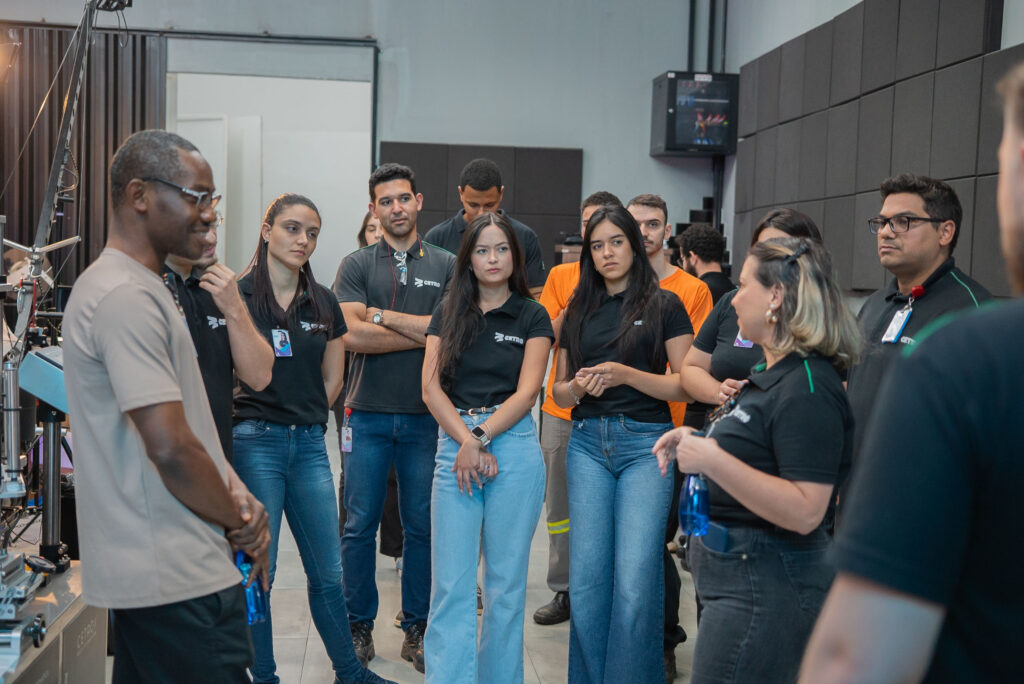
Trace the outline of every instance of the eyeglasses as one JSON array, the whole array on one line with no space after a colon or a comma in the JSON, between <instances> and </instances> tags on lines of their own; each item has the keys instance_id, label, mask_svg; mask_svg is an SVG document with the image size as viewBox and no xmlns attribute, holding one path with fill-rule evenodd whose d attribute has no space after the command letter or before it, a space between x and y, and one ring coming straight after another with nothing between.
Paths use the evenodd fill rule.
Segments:
<instances>
[{"instance_id":1,"label":"eyeglasses","mask_svg":"<svg viewBox=\"0 0 1024 684\"><path fill-rule=\"evenodd\" d=\"M148 182L157 182L178 190L184 194L195 199L195 203L197 210L201 211L216 208L223 195L207 191L198 191L183 187L169 181L155 177L146 177L141 180Z\"/></svg>"},{"instance_id":2,"label":"eyeglasses","mask_svg":"<svg viewBox=\"0 0 1024 684\"><path fill-rule=\"evenodd\" d=\"M878 234L888 225L894 234L907 232L915 222L942 223L948 219L938 219L927 217L897 215L889 218L881 217L872 218L867 221L869 229L872 234Z\"/></svg>"}]
</instances>

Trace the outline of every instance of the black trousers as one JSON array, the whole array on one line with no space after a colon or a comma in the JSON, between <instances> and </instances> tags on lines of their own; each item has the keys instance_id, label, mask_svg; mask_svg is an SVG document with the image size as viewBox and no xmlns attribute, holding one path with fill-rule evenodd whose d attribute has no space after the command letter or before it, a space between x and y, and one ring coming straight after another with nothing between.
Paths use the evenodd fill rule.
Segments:
<instances>
[{"instance_id":1,"label":"black trousers","mask_svg":"<svg viewBox=\"0 0 1024 684\"><path fill-rule=\"evenodd\" d=\"M180 602L145 608L114 610L114 653L113 684L129 684L144 683L169 684L203 682L233 683L251 682L246 670L252 663L253 654L249 628L246 617L244 590L240 583L219 592Z\"/></svg>"}]
</instances>

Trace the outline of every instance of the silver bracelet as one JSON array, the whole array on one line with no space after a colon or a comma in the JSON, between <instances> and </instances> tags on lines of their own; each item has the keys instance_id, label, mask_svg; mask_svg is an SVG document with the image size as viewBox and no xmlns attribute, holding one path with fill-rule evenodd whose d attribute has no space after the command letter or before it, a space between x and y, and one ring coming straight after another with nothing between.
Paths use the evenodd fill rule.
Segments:
<instances>
[{"instance_id":1,"label":"silver bracelet","mask_svg":"<svg viewBox=\"0 0 1024 684\"><path fill-rule=\"evenodd\" d=\"M570 394L575 400L575 404L578 405L581 403L583 397L575 394L571 388L571 380L567 387Z\"/></svg>"}]
</instances>

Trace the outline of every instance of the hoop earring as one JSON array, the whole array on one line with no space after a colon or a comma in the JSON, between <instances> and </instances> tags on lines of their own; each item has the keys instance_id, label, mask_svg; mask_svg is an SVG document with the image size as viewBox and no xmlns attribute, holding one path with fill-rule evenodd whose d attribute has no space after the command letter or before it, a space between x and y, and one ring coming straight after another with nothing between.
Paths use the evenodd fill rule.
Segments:
<instances>
[{"instance_id":1,"label":"hoop earring","mask_svg":"<svg viewBox=\"0 0 1024 684\"><path fill-rule=\"evenodd\" d=\"M767 309L765 316L766 323L771 324L778 324L778 316L777 309Z\"/></svg>"}]
</instances>

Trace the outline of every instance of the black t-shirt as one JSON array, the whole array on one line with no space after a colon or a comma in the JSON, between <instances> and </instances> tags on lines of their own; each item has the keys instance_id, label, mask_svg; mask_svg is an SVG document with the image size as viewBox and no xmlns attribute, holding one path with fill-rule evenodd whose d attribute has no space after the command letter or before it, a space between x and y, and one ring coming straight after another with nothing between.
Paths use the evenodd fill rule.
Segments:
<instances>
[{"instance_id":1,"label":"black t-shirt","mask_svg":"<svg viewBox=\"0 0 1024 684\"><path fill-rule=\"evenodd\" d=\"M547 275L538 238L535 232L528 226L514 219L503 211L498 211L512 225L523 251L529 288L543 287ZM467 224L464 218L464 211L460 210L456 215L435 226L424 234L423 240L429 243L440 247L454 254L458 253Z\"/></svg>"},{"instance_id":2,"label":"black t-shirt","mask_svg":"<svg viewBox=\"0 0 1024 684\"><path fill-rule=\"evenodd\" d=\"M648 345L638 345L630 359L621 359L615 343L609 344L617 335L622 319L621 309L623 298L621 293L612 296L602 293L602 302L596 312L584 322L581 337L583 367L590 367L605 362L619 362L642 371L661 374L665 372L665 367L655 367L652 348ZM577 420L587 418L621 414L635 421L653 423L671 423L671 413L667 402L647 395L627 385L620 385L605 390L599 398L587 394L572 410L572 418ZM668 290L660 289L658 302L661 308L662 324L662 337L666 341L680 336L694 334L691 321L678 296ZM565 348L566 336L561 335L558 346ZM644 321L638 321L634 325L642 325Z\"/></svg>"},{"instance_id":3,"label":"black t-shirt","mask_svg":"<svg viewBox=\"0 0 1024 684\"><path fill-rule=\"evenodd\" d=\"M340 309L330 291L317 284L312 292L301 293L297 306L297 315L289 322L288 329L292 357L278 357L275 352L272 380L267 387L257 392L240 381L236 383L234 398L234 420L263 419L274 423L292 425L327 424L329 409L322 370L322 365L328 341L344 335L347 331ZM273 345L272 331L279 327L271 318L259 316L253 306L253 276L251 272L238 281L239 288L259 333ZM326 329L313 321L311 294L317 297L321 307L330 313L331 321Z\"/></svg>"},{"instance_id":4,"label":"black t-shirt","mask_svg":"<svg viewBox=\"0 0 1024 684\"><path fill-rule=\"evenodd\" d=\"M1024 356L1017 352L1017 342L1024 338L1024 300L958 314L917 335L920 342L891 367L881 390L840 523L836 549L837 568L944 607L946 615L925 682L1024 682L1024 663L1019 652L1024 640L1024 593L1020 587L1024 553L1024 518L1019 509L1024 475Z\"/></svg>"},{"instance_id":5,"label":"black t-shirt","mask_svg":"<svg viewBox=\"0 0 1024 684\"><path fill-rule=\"evenodd\" d=\"M736 314L731 304L736 291L732 291L717 301L713 309L702 325L694 341L694 347L703 352L711 355L711 375L720 382L729 379L743 380L748 376L752 367L765 358L760 346L744 340L740 337Z\"/></svg>"},{"instance_id":6,"label":"black t-shirt","mask_svg":"<svg viewBox=\"0 0 1024 684\"><path fill-rule=\"evenodd\" d=\"M431 315L447 289L454 270L455 257L445 250L422 241L409 250L406 259L407 270L406 283L401 283L393 249L382 239L375 244L352 253L343 260L335 293L337 302L359 302L368 306L420 316ZM346 407L371 412L420 414L428 412L422 400L421 377L424 352L422 347L406 350L378 354L354 353L349 371Z\"/></svg>"},{"instance_id":7,"label":"black t-shirt","mask_svg":"<svg viewBox=\"0 0 1024 684\"><path fill-rule=\"evenodd\" d=\"M757 470L789 480L838 485L848 470L852 445L853 419L841 379L829 360L817 355L801 356L791 353L766 370L760 363L750 375L750 381L740 392L728 413L708 427L707 434L715 439L722 449ZM709 478L710 518L716 522L754 527L773 527L771 523L751 512ZM826 516L826 522L831 519L831 510Z\"/></svg>"},{"instance_id":8,"label":"black t-shirt","mask_svg":"<svg viewBox=\"0 0 1024 684\"><path fill-rule=\"evenodd\" d=\"M713 302L716 303L726 294L736 288L732 281L723 273L719 271L710 271L700 276L700 278L708 287L712 296Z\"/></svg>"},{"instance_id":9,"label":"black t-shirt","mask_svg":"<svg viewBox=\"0 0 1024 684\"><path fill-rule=\"evenodd\" d=\"M507 400L517 389L527 340L537 337L555 338L553 329L544 306L513 292L503 305L484 314L482 325L468 346L461 353L449 397L456 408L465 409L497 406ZM437 306L427 330L427 335L439 336L440 332L443 306ZM448 344L443 339L440 344Z\"/></svg>"},{"instance_id":10,"label":"black t-shirt","mask_svg":"<svg viewBox=\"0 0 1024 684\"><path fill-rule=\"evenodd\" d=\"M900 293L895 278L868 298L859 312L858 320L864 339L864 347L860 363L850 370L848 377L848 392L857 427L855 438L855 458L859 454L863 439L869 427L869 420L877 398L877 394L890 366L908 344L913 344L915 339L928 324L947 313L967 308L976 308L981 303L991 299L990 293L981 285L955 267L954 259L950 258L922 283L926 294L913 302L911 315L896 343L882 343L882 338L895 314L907 304L909 297Z\"/></svg>"},{"instance_id":11,"label":"black t-shirt","mask_svg":"<svg viewBox=\"0 0 1024 684\"><path fill-rule=\"evenodd\" d=\"M232 457L232 397L234 382L233 363L226 321L214 302L211 294L199 286L201 272L195 271L185 281L165 264L164 270L165 278L172 277L177 293L177 298L185 314L187 325L197 351L197 358L216 427L226 457L230 461Z\"/></svg>"}]
</instances>

